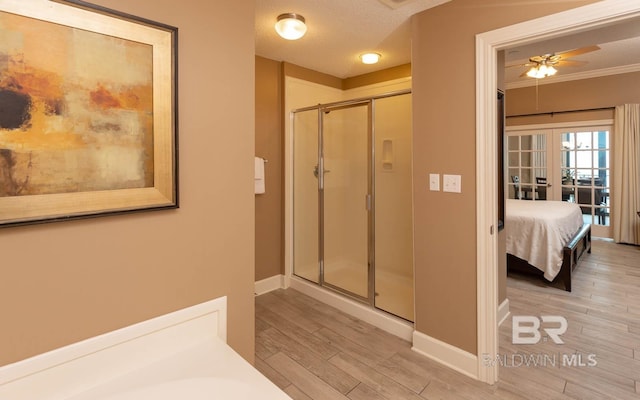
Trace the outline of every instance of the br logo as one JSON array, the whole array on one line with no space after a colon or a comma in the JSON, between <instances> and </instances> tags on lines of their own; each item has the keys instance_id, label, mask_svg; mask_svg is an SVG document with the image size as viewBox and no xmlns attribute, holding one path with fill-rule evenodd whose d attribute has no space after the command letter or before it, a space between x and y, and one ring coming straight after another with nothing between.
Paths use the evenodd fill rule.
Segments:
<instances>
[{"instance_id":1,"label":"br logo","mask_svg":"<svg viewBox=\"0 0 640 400\"><path fill-rule=\"evenodd\" d=\"M554 316L544 315L539 317L533 316L513 316L512 321L512 344L534 344L539 343L542 338L541 326L544 322L545 326L542 329L551 340L556 344L564 344L560 336L566 332L568 325L566 318L559 316Z\"/></svg>"}]
</instances>

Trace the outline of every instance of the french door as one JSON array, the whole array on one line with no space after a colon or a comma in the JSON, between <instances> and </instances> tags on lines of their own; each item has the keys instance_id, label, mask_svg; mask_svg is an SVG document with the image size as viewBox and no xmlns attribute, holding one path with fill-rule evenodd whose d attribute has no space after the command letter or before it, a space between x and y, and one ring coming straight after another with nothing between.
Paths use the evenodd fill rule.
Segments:
<instances>
[{"instance_id":1,"label":"french door","mask_svg":"<svg viewBox=\"0 0 640 400\"><path fill-rule=\"evenodd\" d=\"M592 235L602 237L611 237L610 219L611 145L611 124L602 125L531 128L507 128L507 161L508 165L507 192L508 198L536 201L556 200L579 203L585 223L592 223Z\"/></svg>"}]
</instances>

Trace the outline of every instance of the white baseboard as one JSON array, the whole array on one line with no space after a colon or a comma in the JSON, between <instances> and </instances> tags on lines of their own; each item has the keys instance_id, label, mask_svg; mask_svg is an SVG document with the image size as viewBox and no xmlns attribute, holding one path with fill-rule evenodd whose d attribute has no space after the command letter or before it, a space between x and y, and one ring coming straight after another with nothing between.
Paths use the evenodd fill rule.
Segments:
<instances>
[{"instance_id":1,"label":"white baseboard","mask_svg":"<svg viewBox=\"0 0 640 400\"><path fill-rule=\"evenodd\" d=\"M478 380L478 361L477 356L434 338L420 332L414 330L413 335L413 350L431 359L474 379Z\"/></svg>"},{"instance_id":2,"label":"white baseboard","mask_svg":"<svg viewBox=\"0 0 640 400\"><path fill-rule=\"evenodd\" d=\"M498 321L498 326L501 326L503 322L507 319L510 314L510 306L509 299L507 298L499 305L498 310L497 318L499 322Z\"/></svg>"},{"instance_id":3,"label":"white baseboard","mask_svg":"<svg viewBox=\"0 0 640 400\"><path fill-rule=\"evenodd\" d=\"M275 290L284 288L284 276L280 274L281 275L275 275L271 277L255 282L255 286L254 291L255 295L259 295L267 293Z\"/></svg>"},{"instance_id":4,"label":"white baseboard","mask_svg":"<svg viewBox=\"0 0 640 400\"><path fill-rule=\"evenodd\" d=\"M338 294L327 289L292 276L290 280L290 287L303 293L319 301L336 308L344 312L398 337L411 342L413 331L413 324L384 312Z\"/></svg>"}]
</instances>

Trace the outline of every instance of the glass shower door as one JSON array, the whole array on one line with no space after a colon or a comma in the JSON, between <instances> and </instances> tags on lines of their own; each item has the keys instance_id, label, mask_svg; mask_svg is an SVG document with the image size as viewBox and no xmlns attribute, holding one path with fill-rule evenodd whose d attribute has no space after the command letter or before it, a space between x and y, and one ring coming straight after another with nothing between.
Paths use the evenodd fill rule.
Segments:
<instances>
[{"instance_id":1,"label":"glass shower door","mask_svg":"<svg viewBox=\"0 0 640 400\"><path fill-rule=\"evenodd\" d=\"M413 320L413 256L411 140L411 96L407 94L397 94L385 97L314 106L293 111L293 271L295 275L369 304L374 307L408 320Z\"/></svg>"},{"instance_id":2,"label":"glass shower door","mask_svg":"<svg viewBox=\"0 0 640 400\"><path fill-rule=\"evenodd\" d=\"M408 320L414 321L413 257L412 166L411 95L407 94L375 100L374 138L375 170L374 182L375 206L374 227L375 237L375 307Z\"/></svg>"},{"instance_id":3,"label":"glass shower door","mask_svg":"<svg viewBox=\"0 0 640 400\"><path fill-rule=\"evenodd\" d=\"M371 205L371 143L370 120L371 110L370 101L365 103L332 109L328 108L323 109L322 130L322 163L324 168L321 203L323 225L321 229L323 258L322 263L324 285L369 301L370 295L369 280Z\"/></svg>"}]
</instances>

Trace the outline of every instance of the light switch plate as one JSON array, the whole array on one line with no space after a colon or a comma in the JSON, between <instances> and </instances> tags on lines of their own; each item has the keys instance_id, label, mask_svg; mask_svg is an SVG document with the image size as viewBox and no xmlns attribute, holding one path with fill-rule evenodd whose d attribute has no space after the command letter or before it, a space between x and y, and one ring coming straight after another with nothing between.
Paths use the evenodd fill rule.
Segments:
<instances>
[{"instance_id":1,"label":"light switch plate","mask_svg":"<svg viewBox=\"0 0 640 400\"><path fill-rule=\"evenodd\" d=\"M429 174L429 185L430 191L440 191L440 174Z\"/></svg>"},{"instance_id":2,"label":"light switch plate","mask_svg":"<svg viewBox=\"0 0 640 400\"><path fill-rule=\"evenodd\" d=\"M446 173L443 177L443 191L448 192L461 193L461 175L448 175Z\"/></svg>"}]
</instances>

